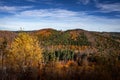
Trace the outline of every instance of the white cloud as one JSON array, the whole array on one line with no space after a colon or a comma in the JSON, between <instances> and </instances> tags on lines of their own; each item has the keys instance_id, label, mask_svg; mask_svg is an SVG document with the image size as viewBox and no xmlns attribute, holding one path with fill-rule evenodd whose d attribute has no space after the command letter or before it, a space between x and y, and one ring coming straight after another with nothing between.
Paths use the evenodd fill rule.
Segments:
<instances>
[{"instance_id":1,"label":"white cloud","mask_svg":"<svg viewBox=\"0 0 120 80\"><path fill-rule=\"evenodd\" d=\"M0 10L3 11L12 11L10 10L15 11L17 10L16 7L12 7L4 6L0 6Z\"/></svg>"},{"instance_id":2,"label":"white cloud","mask_svg":"<svg viewBox=\"0 0 120 80\"><path fill-rule=\"evenodd\" d=\"M32 2L36 2L36 0L27 0L25 1Z\"/></svg>"},{"instance_id":3,"label":"white cloud","mask_svg":"<svg viewBox=\"0 0 120 80\"><path fill-rule=\"evenodd\" d=\"M31 6L0 6L0 13L2 10L2 12L15 13L17 11L28 9L33 7Z\"/></svg>"},{"instance_id":4,"label":"white cloud","mask_svg":"<svg viewBox=\"0 0 120 80\"><path fill-rule=\"evenodd\" d=\"M15 15L17 16L21 16L32 17L60 17L58 18L62 17L60 18L67 17L71 17L76 16L79 14L76 12L62 9L40 9L38 10L30 10L24 11L19 14Z\"/></svg>"},{"instance_id":5,"label":"white cloud","mask_svg":"<svg viewBox=\"0 0 120 80\"><path fill-rule=\"evenodd\" d=\"M25 0L28 2L38 3L42 4L53 5L61 5L52 1L54 0L39 0L41 1L37 0Z\"/></svg>"},{"instance_id":6,"label":"white cloud","mask_svg":"<svg viewBox=\"0 0 120 80\"><path fill-rule=\"evenodd\" d=\"M37 9L39 10L35 9L37 10L29 10L23 11L19 13L17 13L13 16L8 16L1 19L0 20L0 26L3 27L8 27L9 30L19 30L20 27L22 27L26 30L35 30L43 28L53 28L61 30L61 29L64 30L68 29L79 28L87 30L96 31L119 31L120 33L120 30L117 29L120 27L120 19L114 19L116 18L112 19L111 17L111 19L103 17L94 16L92 15L88 15L87 12L79 12L73 11L62 9Z\"/></svg>"},{"instance_id":7,"label":"white cloud","mask_svg":"<svg viewBox=\"0 0 120 80\"><path fill-rule=\"evenodd\" d=\"M77 4L78 3L79 4L80 3L84 3L82 4L86 5L91 1L89 0L78 0Z\"/></svg>"},{"instance_id":8,"label":"white cloud","mask_svg":"<svg viewBox=\"0 0 120 80\"><path fill-rule=\"evenodd\" d=\"M109 13L110 12L117 11L115 12L120 12L120 3L105 4L99 3L98 2L97 7L100 8L101 12Z\"/></svg>"}]
</instances>

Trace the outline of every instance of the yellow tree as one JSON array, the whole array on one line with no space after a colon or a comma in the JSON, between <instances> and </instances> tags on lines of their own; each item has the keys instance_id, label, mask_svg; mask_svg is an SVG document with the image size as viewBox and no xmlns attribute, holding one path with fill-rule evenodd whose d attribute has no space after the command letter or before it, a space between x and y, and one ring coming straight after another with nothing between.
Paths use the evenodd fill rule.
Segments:
<instances>
[{"instance_id":1,"label":"yellow tree","mask_svg":"<svg viewBox=\"0 0 120 80\"><path fill-rule=\"evenodd\" d=\"M17 37L16 37L11 45L11 47L10 52L8 56L11 61L12 65L14 65L15 68L24 68L30 66L30 67L33 66L38 66L38 64L40 64L42 60L42 50L38 41L36 37L30 36L29 34L25 33L19 33Z\"/></svg>"}]
</instances>

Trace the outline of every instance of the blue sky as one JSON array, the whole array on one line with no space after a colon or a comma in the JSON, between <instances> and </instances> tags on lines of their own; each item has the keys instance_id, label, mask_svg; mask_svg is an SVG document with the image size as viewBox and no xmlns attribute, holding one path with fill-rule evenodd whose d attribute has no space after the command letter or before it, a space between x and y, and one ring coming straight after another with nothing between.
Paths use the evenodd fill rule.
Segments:
<instances>
[{"instance_id":1,"label":"blue sky","mask_svg":"<svg viewBox=\"0 0 120 80\"><path fill-rule=\"evenodd\" d=\"M53 28L59 30L63 30L74 29L78 28L87 30L92 31L99 31L116 32L120 32L120 0L0 0L0 30L15 30L15 31L20 29L20 27L24 28L24 30L36 30L46 28Z\"/></svg>"}]
</instances>

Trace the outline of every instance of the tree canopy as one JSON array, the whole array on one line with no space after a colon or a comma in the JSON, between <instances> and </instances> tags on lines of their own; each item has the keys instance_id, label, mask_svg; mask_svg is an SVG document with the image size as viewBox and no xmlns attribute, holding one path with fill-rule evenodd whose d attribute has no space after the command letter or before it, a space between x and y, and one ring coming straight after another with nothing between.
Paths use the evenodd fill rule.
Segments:
<instances>
[{"instance_id":1,"label":"tree canopy","mask_svg":"<svg viewBox=\"0 0 120 80\"><path fill-rule=\"evenodd\" d=\"M24 67L36 65L42 61L42 50L36 37L30 36L29 34L25 33L19 33L17 37L16 37L11 45L10 54L8 55L11 61L12 59L14 61L14 65L16 65L16 67L22 67L20 66Z\"/></svg>"}]
</instances>

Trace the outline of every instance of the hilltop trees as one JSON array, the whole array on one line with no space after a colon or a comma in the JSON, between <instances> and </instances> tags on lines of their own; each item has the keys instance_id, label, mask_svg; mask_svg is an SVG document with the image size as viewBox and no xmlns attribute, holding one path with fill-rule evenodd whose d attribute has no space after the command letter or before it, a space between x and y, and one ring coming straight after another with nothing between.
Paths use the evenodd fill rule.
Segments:
<instances>
[{"instance_id":1,"label":"hilltop trees","mask_svg":"<svg viewBox=\"0 0 120 80\"><path fill-rule=\"evenodd\" d=\"M26 33L19 33L17 37L16 37L11 45L11 47L9 55L8 55L11 65L15 67L16 68L20 68L25 69L27 67L40 66L37 64L40 64L42 60L42 49L40 47L39 42L38 42L36 37L33 37L29 35Z\"/></svg>"}]
</instances>

